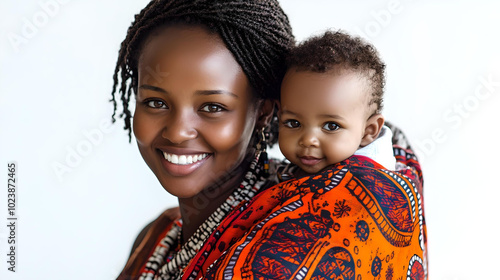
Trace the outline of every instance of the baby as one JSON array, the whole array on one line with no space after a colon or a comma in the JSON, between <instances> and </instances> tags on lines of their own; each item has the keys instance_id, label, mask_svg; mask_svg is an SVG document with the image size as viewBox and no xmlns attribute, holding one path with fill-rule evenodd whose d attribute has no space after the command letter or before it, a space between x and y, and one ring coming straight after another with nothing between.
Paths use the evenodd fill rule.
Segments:
<instances>
[{"instance_id":1,"label":"baby","mask_svg":"<svg viewBox=\"0 0 500 280\"><path fill-rule=\"evenodd\" d=\"M384 65L374 47L358 38L354 38L345 33L328 31L321 36L312 37L293 49L288 58L288 70L282 83L281 91L280 110L279 147L284 156L292 163L299 167L299 171L292 171L295 176L317 173L331 165L342 161L353 155L363 155L372 159L387 169L395 169L395 159L393 155L390 129L384 126L384 118L381 114L384 83Z\"/></svg>"}]
</instances>

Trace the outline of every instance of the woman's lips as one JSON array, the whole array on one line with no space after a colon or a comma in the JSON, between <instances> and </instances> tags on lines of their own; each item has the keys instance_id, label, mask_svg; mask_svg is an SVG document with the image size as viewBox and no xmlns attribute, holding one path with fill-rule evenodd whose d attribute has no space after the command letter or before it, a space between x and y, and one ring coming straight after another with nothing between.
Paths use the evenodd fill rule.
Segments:
<instances>
[{"instance_id":1,"label":"woman's lips","mask_svg":"<svg viewBox=\"0 0 500 280\"><path fill-rule=\"evenodd\" d=\"M168 153L160 150L162 157L161 162L166 171L173 176L185 176L190 174L197 170L200 167L210 158L211 154L207 153L191 153L187 154L177 153Z\"/></svg>"},{"instance_id":2,"label":"woman's lips","mask_svg":"<svg viewBox=\"0 0 500 280\"><path fill-rule=\"evenodd\" d=\"M319 158L308 156L303 156L298 158L300 159L300 160L303 165L311 166L315 165L321 161L321 159Z\"/></svg>"}]
</instances>

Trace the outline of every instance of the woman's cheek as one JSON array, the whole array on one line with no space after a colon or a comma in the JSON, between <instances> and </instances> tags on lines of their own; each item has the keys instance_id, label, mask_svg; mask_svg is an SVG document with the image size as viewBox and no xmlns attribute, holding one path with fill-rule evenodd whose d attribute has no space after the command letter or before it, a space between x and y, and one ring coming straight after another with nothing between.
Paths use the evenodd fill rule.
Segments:
<instances>
[{"instance_id":1,"label":"woman's cheek","mask_svg":"<svg viewBox=\"0 0 500 280\"><path fill-rule=\"evenodd\" d=\"M151 119L145 114L140 111L136 110L133 119L133 131L136 138L140 145L144 145L148 144L152 142L157 132L161 128L158 128L158 120Z\"/></svg>"},{"instance_id":2,"label":"woman's cheek","mask_svg":"<svg viewBox=\"0 0 500 280\"><path fill-rule=\"evenodd\" d=\"M224 121L202 125L203 129L203 134L209 144L215 151L219 152L224 152L230 150L240 143L245 124L241 123L235 121L228 118Z\"/></svg>"},{"instance_id":3,"label":"woman's cheek","mask_svg":"<svg viewBox=\"0 0 500 280\"><path fill-rule=\"evenodd\" d=\"M143 121L143 117L141 113L136 110L134 114L133 121L133 132L137 140L140 144L144 143L146 139L147 134L146 132L150 130L146 122Z\"/></svg>"},{"instance_id":4,"label":"woman's cheek","mask_svg":"<svg viewBox=\"0 0 500 280\"><path fill-rule=\"evenodd\" d=\"M257 111L247 109L246 105L238 109L234 109L223 118L225 119L218 123L214 124L214 126L210 128L209 133L213 134L213 147L219 147L215 150L226 151L237 148L241 154L246 154L246 145L249 143L252 136L255 125Z\"/></svg>"}]
</instances>

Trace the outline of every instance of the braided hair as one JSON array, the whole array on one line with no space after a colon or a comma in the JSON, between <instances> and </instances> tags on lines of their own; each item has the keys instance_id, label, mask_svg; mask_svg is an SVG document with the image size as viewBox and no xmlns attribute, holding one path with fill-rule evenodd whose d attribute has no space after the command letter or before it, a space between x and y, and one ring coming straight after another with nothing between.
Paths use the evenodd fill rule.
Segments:
<instances>
[{"instance_id":1,"label":"braided hair","mask_svg":"<svg viewBox=\"0 0 500 280\"><path fill-rule=\"evenodd\" d=\"M288 19L276 0L152 0L139 14L135 15L135 20L129 28L125 39L121 44L113 78L114 82L111 95L114 108L112 119L114 123L117 109L116 94L120 95L123 111L118 117L124 118L124 128L128 133L131 142L131 113L128 108L132 91L136 96L138 84L138 59L144 42L151 33L158 28L170 24L179 23L202 26L219 35L246 75L257 97L263 99L278 99L281 82L286 69L285 62L285 56L294 43L294 39ZM278 138L270 133L270 142L274 144ZM274 117L271 126L276 126L277 121ZM268 128L268 132L277 130Z\"/></svg>"}]
</instances>

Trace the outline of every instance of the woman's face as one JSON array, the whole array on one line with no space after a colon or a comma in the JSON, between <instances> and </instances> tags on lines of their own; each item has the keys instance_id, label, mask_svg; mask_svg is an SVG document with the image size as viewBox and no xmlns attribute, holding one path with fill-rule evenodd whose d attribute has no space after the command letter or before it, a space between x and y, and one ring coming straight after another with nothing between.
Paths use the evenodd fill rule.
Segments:
<instances>
[{"instance_id":1,"label":"woman's face","mask_svg":"<svg viewBox=\"0 0 500 280\"><path fill-rule=\"evenodd\" d=\"M137 100L133 123L133 130L142 156L165 189L173 195L182 198L191 198L238 166L243 161L256 121L258 112L247 77L219 37L209 33L204 28L175 26L165 28L149 39L142 49L139 59L138 68L139 74Z\"/></svg>"}]
</instances>

